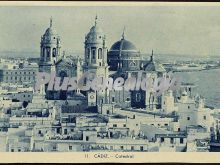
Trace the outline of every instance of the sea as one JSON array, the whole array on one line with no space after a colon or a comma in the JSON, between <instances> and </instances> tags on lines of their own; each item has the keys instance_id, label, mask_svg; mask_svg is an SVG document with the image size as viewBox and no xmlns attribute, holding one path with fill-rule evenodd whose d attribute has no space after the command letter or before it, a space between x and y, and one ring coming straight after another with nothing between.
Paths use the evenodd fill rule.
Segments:
<instances>
[{"instance_id":1,"label":"sea","mask_svg":"<svg viewBox=\"0 0 220 165\"><path fill-rule=\"evenodd\" d=\"M182 81L185 82L193 83L197 86L194 89L194 94L198 94L204 97L205 99L205 104L212 107L216 108L220 108L220 69L211 69L213 70L208 70L189 72L176 72L175 74L181 77Z\"/></svg>"}]
</instances>

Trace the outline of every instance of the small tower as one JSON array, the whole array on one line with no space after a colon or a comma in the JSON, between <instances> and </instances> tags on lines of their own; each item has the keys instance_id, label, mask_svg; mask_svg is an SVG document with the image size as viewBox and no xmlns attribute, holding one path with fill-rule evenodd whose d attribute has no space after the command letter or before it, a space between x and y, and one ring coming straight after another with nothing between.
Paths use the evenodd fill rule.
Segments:
<instances>
[{"instance_id":1,"label":"small tower","mask_svg":"<svg viewBox=\"0 0 220 165\"><path fill-rule=\"evenodd\" d=\"M60 42L60 38L57 33L53 26L53 21L51 17L49 27L45 32L43 36L41 36L40 51L39 72L46 72L50 73L51 71L55 71L55 64L59 58L60 56L60 47L61 49Z\"/></svg>"},{"instance_id":2,"label":"small tower","mask_svg":"<svg viewBox=\"0 0 220 165\"><path fill-rule=\"evenodd\" d=\"M85 64L87 68L91 67L106 66L107 64L106 60L107 56L106 38L102 30L98 25L97 20L98 19L96 15L94 25L90 30L90 32L86 35L85 40Z\"/></svg>"}]
</instances>

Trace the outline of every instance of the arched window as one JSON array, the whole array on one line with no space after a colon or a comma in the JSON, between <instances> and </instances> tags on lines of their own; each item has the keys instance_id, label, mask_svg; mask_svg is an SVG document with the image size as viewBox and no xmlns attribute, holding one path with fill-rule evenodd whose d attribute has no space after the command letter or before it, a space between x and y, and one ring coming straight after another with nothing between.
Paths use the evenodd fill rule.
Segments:
<instances>
[{"instance_id":1,"label":"arched window","mask_svg":"<svg viewBox=\"0 0 220 165\"><path fill-rule=\"evenodd\" d=\"M87 57L89 60L90 56L90 49L88 47L86 50Z\"/></svg>"},{"instance_id":2,"label":"arched window","mask_svg":"<svg viewBox=\"0 0 220 165\"><path fill-rule=\"evenodd\" d=\"M98 59L102 59L102 49L100 47L98 50Z\"/></svg>"},{"instance_id":3,"label":"arched window","mask_svg":"<svg viewBox=\"0 0 220 165\"><path fill-rule=\"evenodd\" d=\"M96 49L92 49L92 58L95 59L96 59Z\"/></svg>"},{"instance_id":4,"label":"arched window","mask_svg":"<svg viewBox=\"0 0 220 165\"><path fill-rule=\"evenodd\" d=\"M53 57L56 57L56 48L53 48Z\"/></svg>"},{"instance_id":5,"label":"arched window","mask_svg":"<svg viewBox=\"0 0 220 165\"><path fill-rule=\"evenodd\" d=\"M50 48L49 47L45 50L47 50L47 57L50 57Z\"/></svg>"}]
</instances>

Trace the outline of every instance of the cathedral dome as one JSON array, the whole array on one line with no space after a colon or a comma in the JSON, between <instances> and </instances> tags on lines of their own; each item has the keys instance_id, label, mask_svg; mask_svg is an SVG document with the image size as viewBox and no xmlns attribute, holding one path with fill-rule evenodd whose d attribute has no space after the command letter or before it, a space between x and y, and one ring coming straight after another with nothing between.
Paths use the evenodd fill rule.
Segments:
<instances>
[{"instance_id":1,"label":"cathedral dome","mask_svg":"<svg viewBox=\"0 0 220 165\"><path fill-rule=\"evenodd\" d=\"M88 34L86 35L85 40L86 43L97 43L102 42L105 38L103 30L97 25L97 16L95 20L95 25L91 27L91 28Z\"/></svg>"},{"instance_id":2,"label":"cathedral dome","mask_svg":"<svg viewBox=\"0 0 220 165\"><path fill-rule=\"evenodd\" d=\"M90 29L89 35L90 34L98 33L103 34L103 30L98 26L96 25L94 26Z\"/></svg>"},{"instance_id":3,"label":"cathedral dome","mask_svg":"<svg viewBox=\"0 0 220 165\"><path fill-rule=\"evenodd\" d=\"M43 36L42 37L41 42L44 43L57 43L55 42L59 41L59 37L55 29L52 25L52 17L50 20L50 24L49 28L47 28Z\"/></svg>"},{"instance_id":4,"label":"cathedral dome","mask_svg":"<svg viewBox=\"0 0 220 165\"><path fill-rule=\"evenodd\" d=\"M139 70L140 68L140 53L137 49L135 45L131 42L125 39L124 36L124 32L121 40L114 43L108 53L107 58L108 64L110 67L109 69L112 71L116 71L120 68L127 71L130 70Z\"/></svg>"},{"instance_id":5,"label":"cathedral dome","mask_svg":"<svg viewBox=\"0 0 220 165\"><path fill-rule=\"evenodd\" d=\"M131 42L127 40L123 39L119 41L118 41L112 45L111 49L109 50L112 51L120 51L118 50L125 51L137 51L136 47L135 46L132 42Z\"/></svg>"},{"instance_id":6,"label":"cathedral dome","mask_svg":"<svg viewBox=\"0 0 220 165\"><path fill-rule=\"evenodd\" d=\"M43 35L50 36L57 35L57 32L56 31L53 27L49 27L45 32L45 34Z\"/></svg>"}]
</instances>

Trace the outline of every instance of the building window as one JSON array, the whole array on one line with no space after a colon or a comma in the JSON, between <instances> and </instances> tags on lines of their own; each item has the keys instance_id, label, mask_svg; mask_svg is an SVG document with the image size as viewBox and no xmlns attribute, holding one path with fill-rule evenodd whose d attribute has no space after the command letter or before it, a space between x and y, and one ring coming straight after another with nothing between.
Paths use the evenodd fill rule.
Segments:
<instances>
[{"instance_id":1,"label":"building window","mask_svg":"<svg viewBox=\"0 0 220 165\"><path fill-rule=\"evenodd\" d=\"M117 127L117 124L113 124L113 127Z\"/></svg>"},{"instance_id":2,"label":"building window","mask_svg":"<svg viewBox=\"0 0 220 165\"><path fill-rule=\"evenodd\" d=\"M14 149L11 149L11 152L14 152Z\"/></svg>"},{"instance_id":3,"label":"building window","mask_svg":"<svg viewBox=\"0 0 220 165\"><path fill-rule=\"evenodd\" d=\"M72 150L72 146L69 146L69 150Z\"/></svg>"},{"instance_id":4,"label":"building window","mask_svg":"<svg viewBox=\"0 0 220 165\"><path fill-rule=\"evenodd\" d=\"M161 137L160 142L163 143L164 141L164 137Z\"/></svg>"},{"instance_id":5,"label":"building window","mask_svg":"<svg viewBox=\"0 0 220 165\"><path fill-rule=\"evenodd\" d=\"M190 109L190 106L188 106L188 109Z\"/></svg>"},{"instance_id":6,"label":"building window","mask_svg":"<svg viewBox=\"0 0 220 165\"><path fill-rule=\"evenodd\" d=\"M184 142L183 138L180 138L180 144L183 144L183 140Z\"/></svg>"},{"instance_id":7,"label":"building window","mask_svg":"<svg viewBox=\"0 0 220 165\"><path fill-rule=\"evenodd\" d=\"M187 117L187 120L190 120L190 117Z\"/></svg>"},{"instance_id":8,"label":"building window","mask_svg":"<svg viewBox=\"0 0 220 165\"><path fill-rule=\"evenodd\" d=\"M21 152L21 149L18 149L18 152Z\"/></svg>"},{"instance_id":9,"label":"building window","mask_svg":"<svg viewBox=\"0 0 220 165\"><path fill-rule=\"evenodd\" d=\"M143 151L144 149L144 147L142 146L140 146L140 151Z\"/></svg>"},{"instance_id":10,"label":"building window","mask_svg":"<svg viewBox=\"0 0 220 165\"><path fill-rule=\"evenodd\" d=\"M120 147L122 151L124 148L122 145L121 147Z\"/></svg>"},{"instance_id":11,"label":"building window","mask_svg":"<svg viewBox=\"0 0 220 165\"><path fill-rule=\"evenodd\" d=\"M134 150L134 146L131 146L131 150L133 151Z\"/></svg>"},{"instance_id":12,"label":"building window","mask_svg":"<svg viewBox=\"0 0 220 165\"><path fill-rule=\"evenodd\" d=\"M53 146L53 150L56 150L56 146Z\"/></svg>"},{"instance_id":13,"label":"building window","mask_svg":"<svg viewBox=\"0 0 220 165\"><path fill-rule=\"evenodd\" d=\"M123 127L126 127L126 124L123 124Z\"/></svg>"},{"instance_id":14,"label":"building window","mask_svg":"<svg viewBox=\"0 0 220 165\"><path fill-rule=\"evenodd\" d=\"M50 48L45 49L47 50L47 57L50 57Z\"/></svg>"},{"instance_id":15,"label":"building window","mask_svg":"<svg viewBox=\"0 0 220 165\"><path fill-rule=\"evenodd\" d=\"M64 129L64 133L66 136L67 132L67 129Z\"/></svg>"},{"instance_id":16,"label":"building window","mask_svg":"<svg viewBox=\"0 0 220 165\"><path fill-rule=\"evenodd\" d=\"M89 141L89 136L86 136L86 141Z\"/></svg>"},{"instance_id":17,"label":"building window","mask_svg":"<svg viewBox=\"0 0 220 165\"><path fill-rule=\"evenodd\" d=\"M110 150L113 150L113 146L110 146Z\"/></svg>"},{"instance_id":18,"label":"building window","mask_svg":"<svg viewBox=\"0 0 220 165\"><path fill-rule=\"evenodd\" d=\"M174 142L174 138L170 138L170 143L173 144Z\"/></svg>"},{"instance_id":19,"label":"building window","mask_svg":"<svg viewBox=\"0 0 220 165\"><path fill-rule=\"evenodd\" d=\"M206 120L206 116L203 116L203 119Z\"/></svg>"},{"instance_id":20,"label":"building window","mask_svg":"<svg viewBox=\"0 0 220 165\"><path fill-rule=\"evenodd\" d=\"M113 98L112 96L112 102L116 101L115 100L114 96Z\"/></svg>"},{"instance_id":21,"label":"building window","mask_svg":"<svg viewBox=\"0 0 220 165\"><path fill-rule=\"evenodd\" d=\"M56 48L53 48L53 57L56 57Z\"/></svg>"},{"instance_id":22,"label":"building window","mask_svg":"<svg viewBox=\"0 0 220 165\"><path fill-rule=\"evenodd\" d=\"M98 59L102 59L102 49L100 47L98 50Z\"/></svg>"},{"instance_id":23,"label":"building window","mask_svg":"<svg viewBox=\"0 0 220 165\"><path fill-rule=\"evenodd\" d=\"M95 59L96 59L96 49L92 49L92 58Z\"/></svg>"}]
</instances>

